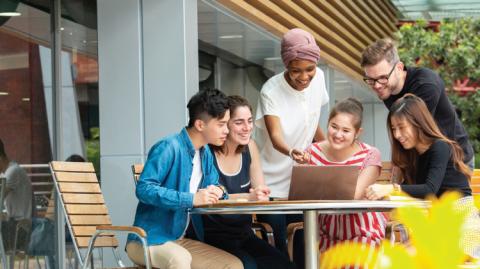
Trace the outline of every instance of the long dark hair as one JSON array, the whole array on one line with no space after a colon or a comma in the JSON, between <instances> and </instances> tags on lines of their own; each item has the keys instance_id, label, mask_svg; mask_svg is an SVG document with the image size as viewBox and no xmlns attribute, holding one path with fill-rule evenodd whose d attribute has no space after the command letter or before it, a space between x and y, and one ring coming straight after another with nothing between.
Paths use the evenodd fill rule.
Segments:
<instances>
[{"instance_id":1,"label":"long dark hair","mask_svg":"<svg viewBox=\"0 0 480 269\"><path fill-rule=\"evenodd\" d=\"M449 139L442 134L433 117L422 99L412 94L405 94L403 97L394 102L388 115L387 122L388 132L392 147L392 162L395 166L399 167L405 181L410 184L415 184L415 180L416 162L419 155L415 148L406 150L402 146L399 141L394 138L391 123L393 117L407 120L417 131L419 141L428 145L432 143L436 140L440 140L445 142L451 147L452 151L451 157L456 169L465 175L470 179L471 171L463 162L464 155L463 151L457 142Z\"/></svg>"},{"instance_id":2,"label":"long dark hair","mask_svg":"<svg viewBox=\"0 0 480 269\"><path fill-rule=\"evenodd\" d=\"M244 97L236 95L232 95L227 97L228 101L228 105L230 112L230 117L232 118L235 113L236 109L240 107L248 107L251 113L254 113L251 111L253 111L251 106L248 101ZM223 154L228 154L227 149L224 142L224 144L220 146L212 145L210 145L210 149L211 147L215 152L219 152ZM236 153L240 153L249 145L238 145L238 146L235 151Z\"/></svg>"}]
</instances>

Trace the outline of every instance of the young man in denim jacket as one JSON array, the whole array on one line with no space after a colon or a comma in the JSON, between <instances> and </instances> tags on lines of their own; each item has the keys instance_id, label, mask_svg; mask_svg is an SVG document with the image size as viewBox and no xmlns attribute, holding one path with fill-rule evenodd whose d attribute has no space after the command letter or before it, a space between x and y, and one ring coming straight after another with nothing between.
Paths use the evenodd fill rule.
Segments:
<instances>
[{"instance_id":1,"label":"young man in denim jacket","mask_svg":"<svg viewBox=\"0 0 480 269\"><path fill-rule=\"evenodd\" d=\"M208 245L199 241L185 238L187 230L197 238L203 241L203 230L201 219L197 215L188 215L188 209L200 204L215 203L226 196L222 187L218 185L218 174L214 166L212 154L207 144L223 145L228 133L227 123L229 119L228 103L225 95L217 90L206 90L198 93L191 98L187 106L189 111L189 122L187 127L182 129L180 133L165 137L151 148L145 165L136 189L136 195L139 200L135 218L134 225L142 228L146 231L151 263L153 267L162 268L243 268L241 261L233 255ZM131 260L140 265L144 265L143 250L135 235L130 233L126 249Z\"/></svg>"}]
</instances>

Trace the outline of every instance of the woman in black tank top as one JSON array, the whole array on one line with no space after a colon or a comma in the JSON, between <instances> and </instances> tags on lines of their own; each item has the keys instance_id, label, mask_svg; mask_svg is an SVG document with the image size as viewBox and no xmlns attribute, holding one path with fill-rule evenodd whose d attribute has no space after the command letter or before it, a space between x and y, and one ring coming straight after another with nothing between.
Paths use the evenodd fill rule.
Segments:
<instances>
[{"instance_id":1,"label":"woman in black tank top","mask_svg":"<svg viewBox=\"0 0 480 269\"><path fill-rule=\"evenodd\" d=\"M219 174L219 183L226 187L231 200L268 200L270 191L265 185L260 163L259 153L256 144L251 138L253 126L252 111L251 107L243 97L237 96L229 96L230 118L228 124L229 134L225 143L222 147L210 146L214 152L214 162ZM229 252L241 259L245 269L258 268L295 268L285 255L260 238L256 237L252 230L252 215L203 215L205 242L209 244Z\"/></svg>"}]
</instances>

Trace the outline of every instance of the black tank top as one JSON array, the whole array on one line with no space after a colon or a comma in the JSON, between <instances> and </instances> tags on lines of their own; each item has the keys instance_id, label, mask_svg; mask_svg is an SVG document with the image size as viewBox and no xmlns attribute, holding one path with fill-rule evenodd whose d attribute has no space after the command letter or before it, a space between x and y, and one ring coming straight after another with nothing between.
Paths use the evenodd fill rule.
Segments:
<instances>
[{"instance_id":1,"label":"black tank top","mask_svg":"<svg viewBox=\"0 0 480 269\"><path fill-rule=\"evenodd\" d=\"M228 240L235 239L244 239L248 237L253 233L251 228L252 222L252 215L203 215L205 238L206 241ZM249 168L250 170L251 158L249 150L247 145L242 153L240 171L234 175L227 175L223 173L219 167L215 154L214 155L214 163L219 175L219 183L226 187L229 194L240 193L248 193L251 186Z\"/></svg>"}]
</instances>

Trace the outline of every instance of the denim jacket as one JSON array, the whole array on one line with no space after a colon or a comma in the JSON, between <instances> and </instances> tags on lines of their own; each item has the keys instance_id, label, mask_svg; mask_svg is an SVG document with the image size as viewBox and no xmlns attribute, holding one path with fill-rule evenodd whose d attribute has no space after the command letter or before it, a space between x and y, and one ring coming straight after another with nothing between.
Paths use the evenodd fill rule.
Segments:
<instances>
[{"instance_id":1,"label":"denim jacket","mask_svg":"<svg viewBox=\"0 0 480 269\"><path fill-rule=\"evenodd\" d=\"M190 185L190 178L192 173L195 150L185 127L180 133L166 137L153 146L150 150L142 173L136 187L136 195L139 200L133 225L143 228L146 232L148 245L156 245L179 239L183 234L188 224L188 210L193 207L193 194L189 192ZM199 188L204 188L210 185L218 185L218 173L214 166L212 153L207 145L199 149L203 176ZM200 216L192 215L193 225L198 239L203 240L203 229ZM130 234L127 241L138 240L137 236Z\"/></svg>"}]
</instances>

